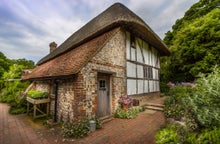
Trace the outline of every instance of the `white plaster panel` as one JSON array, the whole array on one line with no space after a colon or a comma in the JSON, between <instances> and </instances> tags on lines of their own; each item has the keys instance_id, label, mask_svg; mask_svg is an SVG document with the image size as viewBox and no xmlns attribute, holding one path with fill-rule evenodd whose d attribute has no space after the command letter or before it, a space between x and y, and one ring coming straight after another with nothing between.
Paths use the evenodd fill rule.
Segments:
<instances>
[{"instance_id":1,"label":"white plaster panel","mask_svg":"<svg viewBox=\"0 0 220 144\"><path fill-rule=\"evenodd\" d=\"M142 43L140 39L138 39L136 43L137 55L137 61L141 63L145 63L143 61L143 58L141 48L142 47L141 43Z\"/></svg>"},{"instance_id":2,"label":"white plaster panel","mask_svg":"<svg viewBox=\"0 0 220 144\"><path fill-rule=\"evenodd\" d=\"M127 62L127 77L136 77L136 64L129 62Z\"/></svg>"},{"instance_id":3,"label":"white plaster panel","mask_svg":"<svg viewBox=\"0 0 220 144\"><path fill-rule=\"evenodd\" d=\"M126 32L126 58L130 60L130 33L128 32Z\"/></svg>"},{"instance_id":4,"label":"white plaster panel","mask_svg":"<svg viewBox=\"0 0 220 144\"><path fill-rule=\"evenodd\" d=\"M154 86L153 81L150 80L149 83L149 92L153 92L153 90Z\"/></svg>"},{"instance_id":5,"label":"white plaster panel","mask_svg":"<svg viewBox=\"0 0 220 144\"><path fill-rule=\"evenodd\" d=\"M138 94L140 94L144 92L143 89L144 89L143 84L143 80L138 80Z\"/></svg>"},{"instance_id":6,"label":"white plaster panel","mask_svg":"<svg viewBox=\"0 0 220 144\"><path fill-rule=\"evenodd\" d=\"M149 92L148 88L149 90L148 85L148 80L145 80L144 83L144 93L148 93Z\"/></svg>"},{"instance_id":7,"label":"white plaster panel","mask_svg":"<svg viewBox=\"0 0 220 144\"><path fill-rule=\"evenodd\" d=\"M131 48L131 60L136 61L136 49L135 48Z\"/></svg>"},{"instance_id":8,"label":"white plaster panel","mask_svg":"<svg viewBox=\"0 0 220 144\"><path fill-rule=\"evenodd\" d=\"M141 65L137 65L137 77L139 78L143 78L143 66Z\"/></svg>"},{"instance_id":9,"label":"white plaster panel","mask_svg":"<svg viewBox=\"0 0 220 144\"><path fill-rule=\"evenodd\" d=\"M136 80L131 79L127 79L127 94L130 95L136 94Z\"/></svg>"},{"instance_id":10,"label":"white plaster panel","mask_svg":"<svg viewBox=\"0 0 220 144\"><path fill-rule=\"evenodd\" d=\"M148 66L149 62L149 51L150 53L149 49L149 45L145 42L143 44L143 53L145 61L145 65L146 63Z\"/></svg>"}]
</instances>

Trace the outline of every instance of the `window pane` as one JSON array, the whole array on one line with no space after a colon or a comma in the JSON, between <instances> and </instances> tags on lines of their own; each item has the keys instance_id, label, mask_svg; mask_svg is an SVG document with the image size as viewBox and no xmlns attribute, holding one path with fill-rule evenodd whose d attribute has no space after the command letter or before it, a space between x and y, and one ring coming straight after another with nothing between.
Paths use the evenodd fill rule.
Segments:
<instances>
[{"instance_id":1,"label":"window pane","mask_svg":"<svg viewBox=\"0 0 220 144\"><path fill-rule=\"evenodd\" d=\"M99 87L101 88L105 88L105 80L100 80L99 83Z\"/></svg>"}]
</instances>

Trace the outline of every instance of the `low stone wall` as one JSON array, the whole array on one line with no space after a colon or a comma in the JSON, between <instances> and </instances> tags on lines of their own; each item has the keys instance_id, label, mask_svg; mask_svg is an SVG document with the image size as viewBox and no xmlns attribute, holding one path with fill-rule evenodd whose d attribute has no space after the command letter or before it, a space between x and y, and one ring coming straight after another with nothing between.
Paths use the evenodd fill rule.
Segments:
<instances>
[{"instance_id":1,"label":"low stone wall","mask_svg":"<svg viewBox=\"0 0 220 144\"><path fill-rule=\"evenodd\" d=\"M134 96L130 96L134 99L139 100L139 105L141 105L150 100L156 99L160 97L160 92L153 92L151 93L145 94Z\"/></svg>"}]
</instances>

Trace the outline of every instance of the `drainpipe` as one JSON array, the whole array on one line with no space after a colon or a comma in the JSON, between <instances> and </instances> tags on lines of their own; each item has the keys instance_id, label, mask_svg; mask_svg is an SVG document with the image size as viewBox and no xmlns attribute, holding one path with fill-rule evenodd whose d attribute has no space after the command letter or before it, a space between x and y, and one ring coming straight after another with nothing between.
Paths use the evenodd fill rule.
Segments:
<instances>
[{"instance_id":1,"label":"drainpipe","mask_svg":"<svg viewBox=\"0 0 220 144\"><path fill-rule=\"evenodd\" d=\"M57 82L53 83L55 84L55 98L54 111L54 121L56 124L57 120L57 107L58 93L58 83Z\"/></svg>"}]
</instances>

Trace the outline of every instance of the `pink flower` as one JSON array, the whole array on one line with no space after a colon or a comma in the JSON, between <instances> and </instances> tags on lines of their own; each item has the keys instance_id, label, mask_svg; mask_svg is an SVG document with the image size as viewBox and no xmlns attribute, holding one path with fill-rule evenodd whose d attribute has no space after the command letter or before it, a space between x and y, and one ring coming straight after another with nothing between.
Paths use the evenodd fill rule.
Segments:
<instances>
[{"instance_id":1,"label":"pink flower","mask_svg":"<svg viewBox=\"0 0 220 144\"><path fill-rule=\"evenodd\" d=\"M130 105L132 102L133 101L132 98L124 96L121 96L118 101L121 105L122 104Z\"/></svg>"}]
</instances>

